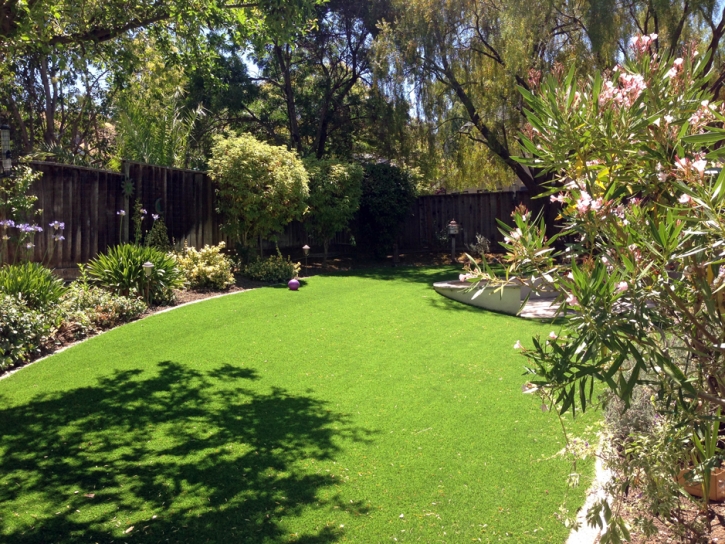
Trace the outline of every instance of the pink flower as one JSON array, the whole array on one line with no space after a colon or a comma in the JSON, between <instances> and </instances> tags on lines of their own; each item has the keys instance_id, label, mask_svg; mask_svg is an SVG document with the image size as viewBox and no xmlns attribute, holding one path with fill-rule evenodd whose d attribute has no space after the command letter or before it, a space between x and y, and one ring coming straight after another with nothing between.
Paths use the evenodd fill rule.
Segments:
<instances>
[{"instance_id":1,"label":"pink flower","mask_svg":"<svg viewBox=\"0 0 725 544\"><path fill-rule=\"evenodd\" d=\"M573 306L579 305L579 301L578 300L574 295L570 293L567 297L566 300L566 304Z\"/></svg>"},{"instance_id":2,"label":"pink flower","mask_svg":"<svg viewBox=\"0 0 725 544\"><path fill-rule=\"evenodd\" d=\"M705 160L699 159L701 160L697 160L692 163L692 167L702 176L707 166L707 162Z\"/></svg>"},{"instance_id":3,"label":"pink flower","mask_svg":"<svg viewBox=\"0 0 725 544\"><path fill-rule=\"evenodd\" d=\"M629 287L627 282L622 281L617 284L617 286L616 290L621 293L622 293L628 290L628 286Z\"/></svg>"},{"instance_id":4,"label":"pink flower","mask_svg":"<svg viewBox=\"0 0 725 544\"><path fill-rule=\"evenodd\" d=\"M682 204L690 204L692 200L692 199L689 194L684 193L679 197L678 202Z\"/></svg>"},{"instance_id":5,"label":"pink flower","mask_svg":"<svg viewBox=\"0 0 725 544\"><path fill-rule=\"evenodd\" d=\"M549 334L549 338L553 340L554 340L558 339L558 335L553 331L552 330Z\"/></svg>"}]
</instances>

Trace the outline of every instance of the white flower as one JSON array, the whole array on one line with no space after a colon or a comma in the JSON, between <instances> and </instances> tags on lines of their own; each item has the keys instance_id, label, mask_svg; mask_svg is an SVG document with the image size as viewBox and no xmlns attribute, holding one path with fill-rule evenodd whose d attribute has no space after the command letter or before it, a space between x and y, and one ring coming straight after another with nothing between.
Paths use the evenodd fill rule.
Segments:
<instances>
[{"instance_id":1,"label":"white flower","mask_svg":"<svg viewBox=\"0 0 725 544\"><path fill-rule=\"evenodd\" d=\"M689 194L684 193L679 197L678 202L682 204L689 204L692 200L692 199Z\"/></svg>"},{"instance_id":2,"label":"white flower","mask_svg":"<svg viewBox=\"0 0 725 544\"><path fill-rule=\"evenodd\" d=\"M663 117L666 123L669 124L673 122L674 121L674 117L670 115L666 115Z\"/></svg>"},{"instance_id":3,"label":"white flower","mask_svg":"<svg viewBox=\"0 0 725 544\"><path fill-rule=\"evenodd\" d=\"M515 349L522 349L523 346L521 344L519 340L517 340L513 347Z\"/></svg>"},{"instance_id":4,"label":"white flower","mask_svg":"<svg viewBox=\"0 0 725 544\"><path fill-rule=\"evenodd\" d=\"M567 297L565 302L569 305L570 305L574 306L579 304L577 297L570 293Z\"/></svg>"},{"instance_id":5,"label":"white flower","mask_svg":"<svg viewBox=\"0 0 725 544\"><path fill-rule=\"evenodd\" d=\"M558 337L558 335L553 331L552 330L549 334L549 338L553 340L556 340Z\"/></svg>"},{"instance_id":6,"label":"white flower","mask_svg":"<svg viewBox=\"0 0 725 544\"><path fill-rule=\"evenodd\" d=\"M692 167L696 170L697 170L700 175L703 175L706 168L707 164L705 160L699 160L692 162Z\"/></svg>"}]
</instances>

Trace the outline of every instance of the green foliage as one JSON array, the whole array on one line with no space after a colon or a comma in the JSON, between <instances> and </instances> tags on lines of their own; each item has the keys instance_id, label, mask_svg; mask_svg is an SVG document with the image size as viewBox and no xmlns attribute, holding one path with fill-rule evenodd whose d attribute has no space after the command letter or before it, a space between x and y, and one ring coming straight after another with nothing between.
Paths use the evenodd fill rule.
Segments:
<instances>
[{"instance_id":1,"label":"green foliage","mask_svg":"<svg viewBox=\"0 0 725 544\"><path fill-rule=\"evenodd\" d=\"M78 338L134 320L144 313L146 306L142 299L115 295L102 288L75 281L69 288L60 301L59 309L65 326L73 329L74 336Z\"/></svg>"},{"instance_id":2,"label":"green foliage","mask_svg":"<svg viewBox=\"0 0 725 544\"><path fill-rule=\"evenodd\" d=\"M724 400L725 326L725 268L721 246L725 229L725 172L722 167L725 113L720 103L712 103L708 90L708 55L697 55L692 49L681 59L655 56L652 38L646 35L632 42L633 60L609 73L578 82L573 68L564 78L547 77L537 94L521 88L530 125L522 139L528 154L519 161L550 172L556 179L549 185L550 199L560 204L563 223L558 236L546 240L543 225L517 210L516 226L506 230L510 274L534 278L561 293L562 312L573 310L560 331L545 341L537 336L524 351L535 385L552 399L559 412L579 412L597 404L593 393L602 386L628 408L639 385L650 389L654 409L673 433L669 448L679 448L674 439L683 429L695 472L702 474L721 460L715 448ZM662 472L655 461L643 460L654 468L642 485L646 491L671 488L671 473ZM625 527L616 516L602 542L616 542L627 537ZM554 251L556 238L564 249ZM668 448L665 438L657 443Z\"/></svg>"},{"instance_id":3,"label":"green foliage","mask_svg":"<svg viewBox=\"0 0 725 544\"><path fill-rule=\"evenodd\" d=\"M359 215L361 236L369 248L373 250L376 255L382 255L390 249L403 223L416 196L416 191L414 183L409 173L398 167L387 164L365 164Z\"/></svg>"},{"instance_id":4,"label":"green foliage","mask_svg":"<svg viewBox=\"0 0 725 544\"><path fill-rule=\"evenodd\" d=\"M52 271L37 263L27 263L0 266L0 294L19 297L30 309L41 311L46 310L57 304L66 289L62 280L54 275Z\"/></svg>"},{"instance_id":5,"label":"green foliage","mask_svg":"<svg viewBox=\"0 0 725 544\"><path fill-rule=\"evenodd\" d=\"M182 251L173 255L178 266L184 275L188 286L193 289L207 289L224 290L234 284L233 263L231 259L222 252L226 244L222 242L215 246L206 245L200 250L185 245Z\"/></svg>"},{"instance_id":6,"label":"green foliage","mask_svg":"<svg viewBox=\"0 0 725 544\"><path fill-rule=\"evenodd\" d=\"M6 370L39 354L40 348L51 334L54 328L52 321L45 313L31 309L26 305L21 297L13 296L0 293L0 371Z\"/></svg>"},{"instance_id":7,"label":"green foliage","mask_svg":"<svg viewBox=\"0 0 725 544\"><path fill-rule=\"evenodd\" d=\"M213 150L213 158L209 161L211 177L217 185L218 211L225 216L225 229L247 248L258 235L264 238L281 231L291 221L301 218L306 209L305 201L308 195L308 175L301 160L286 148L273 146L259 141L249 134L228 138L217 138Z\"/></svg>"},{"instance_id":8,"label":"green foliage","mask_svg":"<svg viewBox=\"0 0 725 544\"><path fill-rule=\"evenodd\" d=\"M42 177L42 173L34 170L27 166L15 166L10 176L4 177L0 177L0 220L5 220L9 219L16 222L25 221L29 221L33 215L40 212L33 211L38 197L30 193L30 189L33 183Z\"/></svg>"},{"instance_id":9,"label":"green foliage","mask_svg":"<svg viewBox=\"0 0 725 544\"><path fill-rule=\"evenodd\" d=\"M201 107L191 110L185 110L182 98L182 93L179 89L162 96L157 96L148 89L139 89L137 93L132 95L128 93L120 103L116 121L117 136L116 140L118 161L127 160L169 167L186 168L203 164L203 158L192 156L193 142L192 134L197 121L205 114Z\"/></svg>"},{"instance_id":10,"label":"green foliage","mask_svg":"<svg viewBox=\"0 0 725 544\"><path fill-rule=\"evenodd\" d=\"M301 267L300 263L293 263L289 258L285 259L279 253L264 259L259 259L245 266L243 270L243 275L251 280L273 283L281 283L286 282L298 275Z\"/></svg>"},{"instance_id":11,"label":"green foliage","mask_svg":"<svg viewBox=\"0 0 725 544\"><path fill-rule=\"evenodd\" d=\"M326 259L329 241L336 234L347 229L350 222L359 207L362 190L363 168L357 164L344 163L333 160L320 160L309 159L304 162L310 179L309 186L308 213L305 218L305 228L314 236L322 240Z\"/></svg>"},{"instance_id":12,"label":"green foliage","mask_svg":"<svg viewBox=\"0 0 725 544\"><path fill-rule=\"evenodd\" d=\"M94 282L116 294L124 296L145 296L147 283L149 287L151 304L159 304L173 301L173 288L180 288L183 284L183 275L176 265L175 260L171 256L151 247L146 247L129 244L122 244L109 249L107 253L99 255L88 263L88 275ZM150 262L155 264L148 279L143 268L144 262Z\"/></svg>"},{"instance_id":13,"label":"green foliage","mask_svg":"<svg viewBox=\"0 0 725 544\"><path fill-rule=\"evenodd\" d=\"M155 218L151 229L147 234L145 240L145 246L156 249L163 252L168 252L172 250L172 245L168 235L168 230L162 217Z\"/></svg>"}]
</instances>

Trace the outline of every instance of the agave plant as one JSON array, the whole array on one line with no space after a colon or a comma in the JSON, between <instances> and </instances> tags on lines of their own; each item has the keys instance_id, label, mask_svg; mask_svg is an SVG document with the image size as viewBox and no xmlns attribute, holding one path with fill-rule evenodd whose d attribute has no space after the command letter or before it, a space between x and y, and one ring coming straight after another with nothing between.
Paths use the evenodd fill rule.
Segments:
<instances>
[{"instance_id":1,"label":"agave plant","mask_svg":"<svg viewBox=\"0 0 725 544\"><path fill-rule=\"evenodd\" d=\"M92 280L101 286L117 294L124 296L140 296L144 294L148 284L150 303L158 303L167 302L173 298L172 288L177 288L183 285L184 277L171 256L154 248L128 244L124 244L113 247L88 263L88 274ZM148 278L143 266L147 261L154 265Z\"/></svg>"}]
</instances>

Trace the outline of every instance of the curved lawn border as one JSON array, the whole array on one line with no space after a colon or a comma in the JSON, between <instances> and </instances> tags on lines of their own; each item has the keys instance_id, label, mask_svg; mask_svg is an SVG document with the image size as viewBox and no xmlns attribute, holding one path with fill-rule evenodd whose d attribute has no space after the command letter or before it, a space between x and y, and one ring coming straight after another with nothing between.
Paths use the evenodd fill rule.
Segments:
<instances>
[{"instance_id":1,"label":"curved lawn border","mask_svg":"<svg viewBox=\"0 0 725 544\"><path fill-rule=\"evenodd\" d=\"M65 345L39 358L18 366L0 374L0 381L20 371L46 359L92 339L129 324L142 321L152 316L168 312L194 304L214 299L243 293L260 288L256 287L211 296L190 301L174 306L166 307L157 311L147 312L137 319L121 324L115 327L109 328L88 336L76 341Z\"/></svg>"}]
</instances>

